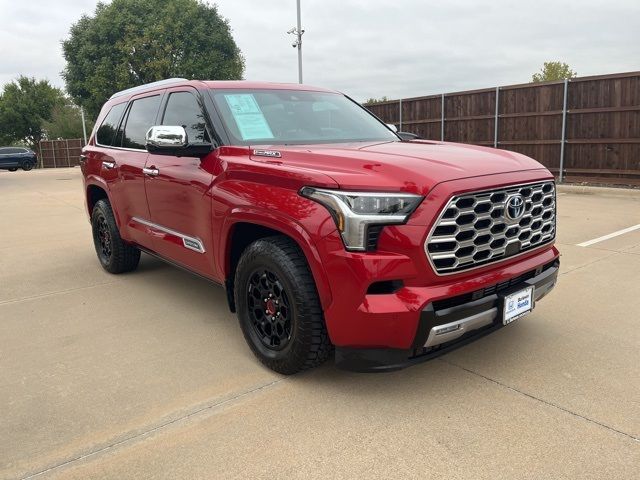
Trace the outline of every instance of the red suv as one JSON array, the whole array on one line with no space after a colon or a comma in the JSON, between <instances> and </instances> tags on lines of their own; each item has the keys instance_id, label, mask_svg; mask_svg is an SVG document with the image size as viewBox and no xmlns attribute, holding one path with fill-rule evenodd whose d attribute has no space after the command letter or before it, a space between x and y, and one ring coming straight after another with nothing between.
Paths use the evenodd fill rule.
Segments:
<instances>
[{"instance_id":1,"label":"red suv","mask_svg":"<svg viewBox=\"0 0 640 480\"><path fill-rule=\"evenodd\" d=\"M349 97L334 91L301 85L171 79L115 93L105 104L81 160L88 209L96 251L103 268L114 274L135 270L143 250L225 286L230 310L237 312L242 332L255 355L271 369L287 375L322 363L334 348L337 365L360 371L393 370L436 356L526 315L556 285L559 251L553 246L556 229L555 183L548 170L532 159L518 153L475 146L413 139L399 135Z\"/></svg>"}]
</instances>

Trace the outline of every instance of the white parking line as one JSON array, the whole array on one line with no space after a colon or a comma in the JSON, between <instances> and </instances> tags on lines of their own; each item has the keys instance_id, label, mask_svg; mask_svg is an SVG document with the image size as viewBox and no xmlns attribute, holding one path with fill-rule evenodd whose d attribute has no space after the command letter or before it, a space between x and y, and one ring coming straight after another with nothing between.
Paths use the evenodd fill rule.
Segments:
<instances>
[{"instance_id":1,"label":"white parking line","mask_svg":"<svg viewBox=\"0 0 640 480\"><path fill-rule=\"evenodd\" d=\"M582 247L586 247L627 233L640 229L640 224L620 230L607 235L606 235L584 242L576 245Z\"/></svg>"}]
</instances>

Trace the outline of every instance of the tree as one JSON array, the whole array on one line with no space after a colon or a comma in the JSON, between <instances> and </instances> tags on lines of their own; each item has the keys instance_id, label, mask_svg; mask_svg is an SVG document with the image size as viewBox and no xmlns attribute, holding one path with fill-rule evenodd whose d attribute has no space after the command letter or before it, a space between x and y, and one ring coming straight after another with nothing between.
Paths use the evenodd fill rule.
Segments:
<instances>
[{"instance_id":1,"label":"tree","mask_svg":"<svg viewBox=\"0 0 640 480\"><path fill-rule=\"evenodd\" d=\"M379 99L371 98L367 99L363 104L364 105L372 105L388 101L388 97L384 96Z\"/></svg>"},{"instance_id":2,"label":"tree","mask_svg":"<svg viewBox=\"0 0 640 480\"><path fill-rule=\"evenodd\" d=\"M532 82L537 83L541 82L563 80L569 78L574 78L577 76L577 72L572 71L568 64L557 61L550 62L544 62L544 65L540 72L532 74Z\"/></svg>"},{"instance_id":3,"label":"tree","mask_svg":"<svg viewBox=\"0 0 640 480\"><path fill-rule=\"evenodd\" d=\"M21 142L32 148L36 147L45 134L43 127L44 122L51 120L53 111L56 106L64 103L64 97L61 90L50 85L47 80L38 80L32 78L21 76L16 80L5 85L3 91L0 95L0 143L7 144Z\"/></svg>"},{"instance_id":4,"label":"tree","mask_svg":"<svg viewBox=\"0 0 640 480\"><path fill-rule=\"evenodd\" d=\"M82 120L80 108L68 101L66 103L57 105L53 109L50 121L45 121L43 127L46 133L47 139L74 139L83 137ZM93 126L92 122L87 119L86 124L87 132L90 132Z\"/></svg>"},{"instance_id":5,"label":"tree","mask_svg":"<svg viewBox=\"0 0 640 480\"><path fill-rule=\"evenodd\" d=\"M173 77L184 77L190 79L217 79L222 80L241 79L244 71L244 60L232 36L228 22L218 14L217 7L208 5L198 0L115 0L109 4L98 3L94 16L83 15L70 31L70 37L62 43L64 56L67 62L63 75L68 91L75 103L83 105L90 116L96 116L104 102L116 91L150 82Z\"/></svg>"}]
</instances>

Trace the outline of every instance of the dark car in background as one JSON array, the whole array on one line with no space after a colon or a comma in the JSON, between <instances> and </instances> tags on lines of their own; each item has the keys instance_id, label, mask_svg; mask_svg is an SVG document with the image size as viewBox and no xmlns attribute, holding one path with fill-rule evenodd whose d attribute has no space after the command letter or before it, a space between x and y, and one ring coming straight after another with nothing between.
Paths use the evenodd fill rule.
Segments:
<instances>
[{"instance_id":1,"label":"dark car in background","mask_svg":"<svg viewBox=\"0 0 640 480\"><path fill-rule=\"evenodd\" d=\"M0 169L15 171L19 168L21 168L26 171L33 169L37 163L37 158L36 153L29 149L22 147L0 147Z\"/></svg>"}]
</instances>

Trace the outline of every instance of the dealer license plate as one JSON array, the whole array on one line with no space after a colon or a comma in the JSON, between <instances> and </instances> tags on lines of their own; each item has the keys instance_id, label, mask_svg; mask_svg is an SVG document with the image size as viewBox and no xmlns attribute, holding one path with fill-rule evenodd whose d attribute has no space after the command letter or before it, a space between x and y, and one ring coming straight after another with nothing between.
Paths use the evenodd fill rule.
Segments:
<instances>
[{"instance_id":1,"label":"dealer license plate","mask_svg":"<svg viewBox=\"0 0 640 480\"><path fill-rule=\"evenodd\" d=\"M533 308L533 304L534 296L533 298L534 287L532 286L507 296L504 299L503 325L506 325L522 317L530 312Z\"/></svg>"}]
</instances>

